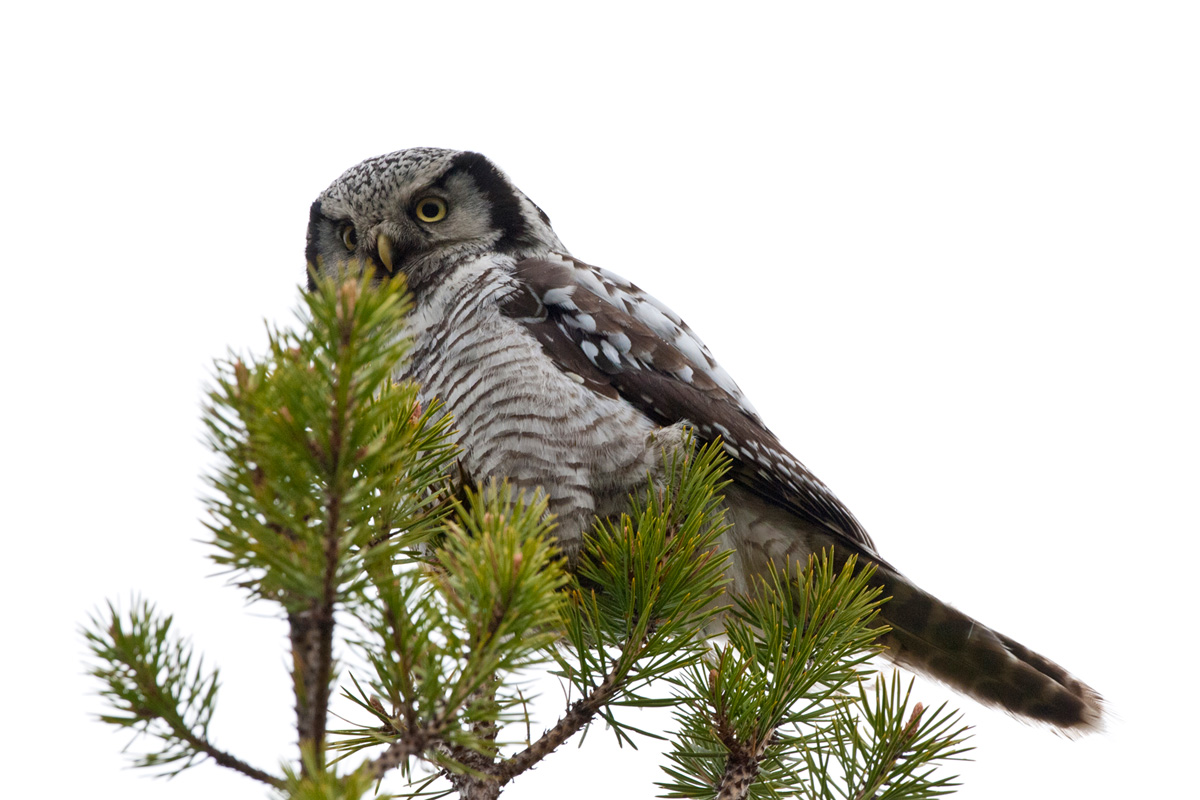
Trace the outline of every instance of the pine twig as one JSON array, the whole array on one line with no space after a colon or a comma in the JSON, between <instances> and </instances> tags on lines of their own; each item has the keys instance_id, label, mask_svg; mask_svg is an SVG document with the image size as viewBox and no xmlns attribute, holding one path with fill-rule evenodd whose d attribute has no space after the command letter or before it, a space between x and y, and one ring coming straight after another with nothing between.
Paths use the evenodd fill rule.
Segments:
<instances>
[{"instance_id":1,"label":"pine twig","mask_svg":"<svg viewBox=\"0 0 1200 800\"><path fill-rule=\"evenodd\" d=\"M206 756L218 764L278 789L285 787L285 780L257 768L216 747L206 736L215 705L218 684L217 671L205 672L202 662L193 667L191 645L171 635L172 617L158 615L152 604L136 599L126 619L109 603L107 616L92 616L91 627L81 630L92 652L102 663L91 670L91 674L105 683L100 695L108 699L115 713L100 716L101 720L120 727L139 729L141 734L162 740L166 745L161 752L144 756L136 765L146 767L183 762L181 766L166 775L173 776L192 766L198 756ZM156 722L167 730L156 729Z\"/></svg>"},{"instance_id":2,"label":"pine twig","mask_svg":"<svg viewBox=\"0 0 1200 800\"><path fill-rule=\"evenodd\" d=\"M369 762L369 770L375 780L379 780L389 771L397 767L411 757L418 756L439 741L439 737L445 726L445 721L439 718L431 721L421 728L405 732L400 740L390 744L380 756Z\"/></svg>"},{"instance_id":3,"label":"pine twig","mask_svg":"<svg viewBox=\"0 0 1200 800\"><path fill-rule=\"evenodd\" d=\"M471 726L472 732L484 749L476 750L461 746L451 747L451 754L454 760L466 767L468 772L450 772L448 778L459 794L461 800L495 800L500 792L501 784L494 778L496 750L495 741L499 733L499 725L495 720L486 718L472 721ZM473 693L477 706L495 706L497 676L492 675L490 681L479 686Z\"/></svg>"},{"instance_id":4,"label":"pine twig","mask_svg":"<svg viewBox=\"0 0 1200 800\"><path fill-rule=\"evenodd\" d=\"M282 778L274 776L247 763L224 751L217 748L205 739L194 735L185 729L174 731L178 736L199 751L210 757L220 766L231 769L278 790L284 788L285 783Z\"/></svg>"},{"instance_id":5,"label":"pine twig","mask_svg":"<svg viewBox=\"0 0 1200 800\"><path fill-rule=\"evenodd\" d=\"M620 687L617 673L609 673L601 683L586 697L576 701L566 715L527 748L497 765L496 774L501 786L535 765L584 727L595 717L601 707L613 697Z\"/></svg>"}]
</instances>

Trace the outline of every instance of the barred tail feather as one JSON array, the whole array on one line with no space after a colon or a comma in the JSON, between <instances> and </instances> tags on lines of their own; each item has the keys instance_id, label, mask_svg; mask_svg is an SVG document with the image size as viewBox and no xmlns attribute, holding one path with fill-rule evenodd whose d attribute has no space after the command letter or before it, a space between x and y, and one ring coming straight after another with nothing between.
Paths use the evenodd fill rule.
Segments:
<instances>
[{"instance_id":1,"label":"barred tail feather","mask_svg":"<svg viewBox=\"0 0 1200 800\"><path fill-rule=\"evenodd\" d=\"M1058 665L931 596L896 573L881 567L875 575L886 596L892 597L881 609L881 618L893 629L880 639L888 649L887 656L899 664L939 680L985 704L997 706L1017 716L1052 725L1068 735L1080 735L1103 728L1103 701L1099 694Z\"/></svg>"}]
</instances>

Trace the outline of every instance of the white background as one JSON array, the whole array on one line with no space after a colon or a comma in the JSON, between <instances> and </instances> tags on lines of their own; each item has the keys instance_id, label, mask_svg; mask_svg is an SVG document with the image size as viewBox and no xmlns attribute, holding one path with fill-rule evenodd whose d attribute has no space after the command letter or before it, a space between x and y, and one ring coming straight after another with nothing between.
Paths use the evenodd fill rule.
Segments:
<instances>
[{"instance_id":1,"label":"white background","mask_svg":"<svg viewBox=\"0 0 1200 800\"><path fill-rule=\"evenodd\" d=\"M364 157L420 144L488 153L544 208L575 255L627 276L677 309L706 340L784 442L849 504L893 562L934 593L1065 665L1105 694L1112 712L1108 733L1072 742L957 698L976 732L975 761L961 765L964 798L1169 796L1190 780L1197 742L1192 623L1197 545L1200 144L1200 28L1193 3L1009 2L1005 3L669 4L578 3L194 4L21 4L0 23L3 94L3 339L4 723L0 729L10 777L36 783L36 797L143 798L264 797L262 787L208 763L166 784L124 767L122 738L100 724L76 629L95 605L144 592L222 669L224 688L212 734L218 744L271 771L292 752L283 623L222 584L201 543L199 408L213 357L262 349L262 319L285 323L298 302L308 204L335 176ZM652 796L659 774L654 747L615 753L598 727L583 750L571 749L509 787L506 798ZM943 692L922 684L921 699L937 703Z\"/></svg>"}]
</instances>

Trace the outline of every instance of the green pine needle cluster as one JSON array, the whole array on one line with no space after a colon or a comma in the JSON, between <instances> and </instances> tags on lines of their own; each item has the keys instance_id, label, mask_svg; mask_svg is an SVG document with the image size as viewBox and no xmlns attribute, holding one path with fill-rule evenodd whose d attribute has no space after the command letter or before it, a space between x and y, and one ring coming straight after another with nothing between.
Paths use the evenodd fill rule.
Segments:
<instances>
[{"instance_id":1,"label":"green pine needle cluster","mask_svg":"<svg viewBox=\"0 0 1200 800\"><path fill-rule=\"evenodd\" d=\"M882 800L919 800L950 795L958 784L955 777L939 774L934 766L940 762L963 759L971 748L965 744L967 732L959 714L942 705L931 712L918 702L910 707L912 679L905 688L899 672L878 676L873 692L869 691L865 680L859 680L852 704L838 707L833 725L819 732L801 752L807 774L803 777L804 796L826 800L856 800L861 797Z\"/></svg>"},{"instance_id":2,"label":"green pine needle cluster","mask_svg":"<svg viewBox=\"0 0 1200 800\"><path fill-rule=\"evenodd\" d=\"M419 409L415 385L394 385L391 376L407 352L409 343L395 335L408 308L401 281L393 281L377 291L358 281L322 282L316 292L304 296L300 330L270 330L268 356L250 363L236 357L217 364L216 382L205 417L210 447L224 458L212 482L215 493L208 501L216 562L242 575L244 588L298 612L331 596L345 602L367 590L378 565L389 565L398 552L428 538L439 525L436 489L455 453L445 439L449 420L438 420L437 408Z\"/></svg>"},{"instance_id":3,"label":"green pine needle cluster","mask_svg":"<svg viewBox=\"0 0 1200 800\"><path fill-rule=\"evenodd\" d=\"M710 655L681 673L682 703L676 714L680 732L664 769L672 779L661 784L669 798L766 797L875 798L880 786L886 786L892 799L931 797L923 783L899 779L936 760L958 755L963 732L938 710L925 723L939 735L928 739L938 747L916 747L917 739L887 737L895 719L902 719L910 698L890 694L885 702L869 703L860 686L871 672L867 662L877 652L879 589L869 585L873 567L857 569L852 556L838 572L827 553L813 556L790 576L773 569L750 598L739 597L725 624L727 644L714 646ZM865 735L856 726L860 715L869 722Z\"/></svg>"},{"instance_id":4,"label":"green pine needle cluster","mask_svg":"<svg viewBox=\"0 0 1200 800\"><path fill-rule=\"evenodd\" d=\"M647 707L672 703L638 693L640 686L694 663L705 651L702 634L723 602L724 572L728 554L716 546L725 529L719 494L728 460L719 446L710 445L697 450L689 440L682 451L665 454L666 474L662 483L652 481L642 493L631 498L631 512L611 521L599 521L585 540L585 550L573 574L565 616L563 648L555 652L559 668L556 674L569 681L585 700L603 698L598 711L619 738L629 742L625 724L612 712L619 706Z\"/></svg>"},{"instance_id":5,"label":"green pine needle cluster","mask_svg":"<svg viewBox=\"0 0 1200 800\"><path fill-rule=\"evenodd\" d=\"M918 798L939 796L954 786L933 765L964 754L964 729L946 709L929 712L885 678L868 692L881 598L852 559L839 571L824 556L765 577L750 598L726 595L728 556L722 499L728 460L718 442L664 449L662 467L631 500L628 514L597 522L569 563L555 543L553 519L540 492L527 495L500 481L474 486L456 469L451 420L437 407L421 408L415 386L392 382L410 346L399 334L407 304L402 281L322 280L304 298L295 330L271 329L265 355L219 361L205 417L209 442L219 458L207 504L212 558L249 597L275 604L289 627L300 759L270 773L220 749L210 738L219 679L172 629L172 619L140 599L125 613L109 603L84 628L109 725L139 733L148 746L134 763L172 776L208 758L267 785L287 800L373 797L387 777L411 797L428 792L440 773L461 798L495 798L517 777L599 720L631 745L638 734L672 739L663 786L666 797ZM556 674L572 694L555 724L538 736L529 729L529 678L539 670ZM643 731L632 725L634 707L673 706L677 732ZM359 715L339 730L327 730L332 693L337 687ZM418 763L434 766L438 774L417 776Z\"/></svg>"},{"instance_id":6,"label":"green pine needle cluster","mask_svg":"<svg viewBox=\"0 0 1200 800\"><path fill-rule=\"evenodd\" d=\"M559 636L566 573L552 541L543 498L529 502L504 484L493 484L481 492L469 491L465 502L456 505L454 517L445 523L442 543L434 550L430 568L397 572L377 585L378 602L363 606L358 620L367 634L349 642L374 669L365 688L352 678L356 690L344 694L370 716L370 725L334 731L330 747L345 756L381 744L389 746L371 767L381 775L394 765L407 770L409 757L418 755L456 773L470 772L476 755L495 753L497 731L509 723L525 722L521 671L546 662Z\"/></svg>"},{"instance_id":7,"label":"green pine needle cluster","mask_svg":"<svg viewBox=\"0 0 1200 800\"><path fill-rule=\"evenodd\" d=\"M195 750L193 738L206 738L216 700L219 683L217 671L205 672L201 656L194 659L192 645L172 635L173 617L159 614L151 603L136 598L128 614L123 614L110 602L104 614L94 614L84 636L99 662L91 673L102 682L101 693L114 711L99 718L106 723L135 730L158 742L160 749L137 756L135 764L140 767L163 768L166 775L176 775L191 766L203 755Z\"/></svg>"}]
</instances>

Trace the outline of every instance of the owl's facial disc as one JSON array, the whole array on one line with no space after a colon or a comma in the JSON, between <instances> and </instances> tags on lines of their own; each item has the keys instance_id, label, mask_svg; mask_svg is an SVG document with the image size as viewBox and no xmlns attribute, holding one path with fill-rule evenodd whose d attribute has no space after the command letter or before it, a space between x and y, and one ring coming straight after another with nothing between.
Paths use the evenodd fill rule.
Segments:
<instances>
[{"instance_id":1,"label":"owl's facial disc","mask_svg":"<svg viewBox=\"0 0 1200 800\"><path fill-rule=\"evenodd\" d=\"M307 253L310 270L319 275L359 273L372 263L379 278L404 273L411 288L430 285L480 254L526 255L562 248L545 215L489 161L479 154L427 148L416 148L370 159L346 172L318 197L311 210Z\"/></svg>"}]
</instances>

